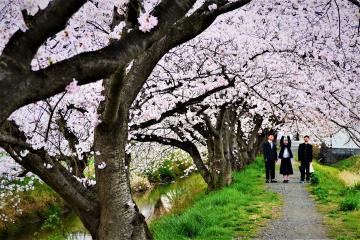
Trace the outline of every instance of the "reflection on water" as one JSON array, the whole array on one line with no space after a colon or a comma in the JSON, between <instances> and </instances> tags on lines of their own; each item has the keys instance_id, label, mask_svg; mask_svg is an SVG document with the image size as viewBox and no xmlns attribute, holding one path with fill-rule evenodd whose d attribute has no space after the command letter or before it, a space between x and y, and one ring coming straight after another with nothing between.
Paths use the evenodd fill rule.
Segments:
<instances>
[{"instance_id":1,"label":"reflection on water","mask_svg":"<svg viewBox=\"0 0 360 240\"><path fill-rule=\"evenodd\" d=\"M179 193L180 192L175 189L173 189L166 193L161 195L153 201L144 202L139 199L139 198L143 198L146 196L142 196L134 197L136 202L137 202L141 213L143 214L147 222L151 221L154 218L161 216L170 211L173 205L176 198L177 197L179 197ZM150 199L152 198L148 198L146 199Z\"/></svg>"},{"instance_id":2,"label":"reflection on water","mask_svg":"<svg viewBox=\"0 0 360 240\"><path fill-rule=\"evenodd\" d=\"M150 222L151 220L167 213L172 209L174 204L186 196L186 194L191 194L194 192L198 192L202 190L207 186L199 174L192 174L191 176L179 180L170 184L157 186L150 191L144 193L136 194L135 193L133 197L139 208L141 213L143 214L147 222Z\"/></svg>"},{"instance_id":3,"label":"reflection on water","mask_svg":"<svg viewBox=\"0 0 360 240\"><path fill-rule=\"evenodd\" d=\"M190 176L167 185L158 185L151 190L143 193L138 193L133 196L134 200L137 204L141 212L144 216L147 222L162 215L169 212L177 202L180 199L186 195L201 191L207 186L198 173ZM32 222L24 223L24 228L20 228L22 232L17 232L9 233L4 239L12 240L47 239L87 240L92 240L91 235L86 231L78 217L77 218L73 213L63 218L63 228L54 230L53 232L43 232L39 233L41 226L41 222ZM57 238L53 236L60 236Z\"/></svg>"},{"instance_id":4,"label":"reflection on water","mask_svg":"<svg viewBox=\"0 0 360 240\"><path fill-rule=\"evenodd\" d=\"M19 224L15 229L9 229L7 234L0 235L0 239L13 240L45 240L54 239L58 240L62 239L77 240L90 240L92 239L90 235L84 227L78 217L73 213L68 213L62 220L63 225L58 228L51 231L41 231L42 224L40 220L33 219L24 221Z\"/></svg>"},{"instance_id":5,"label":"reflection on water","mask_svg":"<svg viewBox=\"0 0 360 240\"><path fill-rule=\"evenodd\" d=\"M91 235L85 232L75 232L77 233L72 233L68 235L66 239L69 240L92 240Z\"/></svg>"}]
</instances>

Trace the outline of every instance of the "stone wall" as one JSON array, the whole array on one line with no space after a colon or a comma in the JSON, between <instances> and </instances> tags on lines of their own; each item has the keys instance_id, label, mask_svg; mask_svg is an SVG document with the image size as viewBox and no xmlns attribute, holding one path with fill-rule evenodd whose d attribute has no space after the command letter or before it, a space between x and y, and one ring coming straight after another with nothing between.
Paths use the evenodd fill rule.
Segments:
<instances>
[{"instance_id":1,"label":"stone wall","mask_svg":"<svg viewBox=\"0 0 360 240\"><path fill-rule=\"evenodd\" d=\"M345 159L355 155L360 155L360 150L358 147L357 149L351 148L328 148L326 153L324 154L325 156L321 159L318 160L323 163L328 164L336 163L337 161Z\"/></svg>"}]
</instances>

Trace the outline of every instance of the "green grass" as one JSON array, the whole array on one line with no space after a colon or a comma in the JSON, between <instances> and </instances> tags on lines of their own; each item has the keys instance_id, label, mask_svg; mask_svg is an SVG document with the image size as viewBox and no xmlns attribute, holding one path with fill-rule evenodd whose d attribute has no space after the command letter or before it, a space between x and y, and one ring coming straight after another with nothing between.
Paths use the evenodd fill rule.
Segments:
<instances>
[{"instance_id":1,"label":"green grass","mask_svg":"<svg viewBox=\"0 0 360 240\"><path fill-rule=\"evenodd\" d=\"M264 185L264 164L262 158L257 158L255 162L242 171L234 173L234 179L233 184L220 190L201 196L196 200L193 205L182 212L177 214L172 214L165 216L153 221L149 226L156 240L178 239L215 239L219 240L224 239L231 239L235 237L240 237L243 239L255 237L259 227L264 226L266 221L277 215L277 210L282 202L280 196L275 193L265 191Z\"/></svg>"},{"instance_id":2,"label":"green grass","mask_svg":"<svg viewBox=\"0 0 360 240\"><path fill-rule=\"evenodd\" d=\"M354 172L356 172L360 173L360 156L354 156L347 159L337 162L334 166L340 170L346 170Z\"/></svg>"},{"instance_id":3,"label":"green grass","mask_svg":"<svg viewBox=\"0 0 360 240\"><path fill-rule=\"evenodd\" d=\"M347 186L340 174L344 171L356 171L359 163L359 157L355 157L338 162L336 165L330 166L321 165L317 163L314 163L315 172L315 176L318 181L308 187L315 198L320 212L324 215L325 224L328 226L329 231L328 233L330 238L339 239L360 239L360 189L359 184L352 186Z\"/></svg>"}]
</instances>

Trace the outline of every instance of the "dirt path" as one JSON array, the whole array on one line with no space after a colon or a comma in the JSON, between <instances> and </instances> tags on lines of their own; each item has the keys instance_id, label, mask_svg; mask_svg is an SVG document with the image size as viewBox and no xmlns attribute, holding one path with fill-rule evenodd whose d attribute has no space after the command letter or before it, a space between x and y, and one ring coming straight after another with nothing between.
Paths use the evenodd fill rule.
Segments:
<instances>
[{"instance_id":1,"label":"dirt path","mask_svg":"<svg viewBox=\"0 0 360 240\"><path fill-rule=\"evenodd\" d=\"M291 178L289 183L286 184L282 183L282 176L277 173L276 178L280 181L277 183L271 183L267 184L268 190L277 192L283 195L284 201L284 205L282 209L282 216L278 219L274 219L262 230L257 239L272 239L276 240L283 239L330 239L326 237L326 229L322 222L322 218L316 210L314 201L309 196L309 194L305 188L305 184L299 183L300 174L297 166L294 166L294 174Z\"/></svg>"}]
</instances>

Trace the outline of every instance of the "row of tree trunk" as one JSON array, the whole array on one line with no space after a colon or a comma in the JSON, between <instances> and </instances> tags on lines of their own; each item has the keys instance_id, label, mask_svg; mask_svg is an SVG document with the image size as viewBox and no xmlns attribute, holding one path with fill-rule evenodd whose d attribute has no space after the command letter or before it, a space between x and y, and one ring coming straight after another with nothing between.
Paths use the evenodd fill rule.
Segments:
<instances>
[{"instance_id":1,"label":"row of tree trunk","mask_svg":"<svg viewBox=\"0 0 360 240\"><path fill-rule=\"evenodd\" d=\"M232 172L240 170L255 160L256 157L260 150L262 142L265 138L265 132L260 133L263 121L262 117L255 114L251 128L245 133L241 125L241 115L235 105L225 105L221 107L216 115L216 122L213 124L208 116L203 116L204 121L193 126L192 131L197 131L201 137L196 139L190 139L184 138L182 131L173 126L172 128L178 137L177 139L155 135L137 135L136 140L142 142L157 142L161 144L168 145L182 149L190 155L199 172L207 184L209 190L219 189L232 183ZM203 148L207 152L201 154Z\"/></svg>"},{"instance_id":2,"label":"row of tree trunk","mask_svg":"<svg viewBox=\"0 0 360 240\"><path fill-rule=\"evenodd\" d=\"M77 12L86 1L59 1L53 2L33 17L27 31L18 30L9 41L1 56L2 61L0 79L4 88L0 111L1 134L0 145L24 168L36 174L69 204L80 218L94 239L107 240L125 239L139 240L152 239L145 220L132 198L129 177L129 165L130 159L126 149L128 142L129 109L159 60L171 49L197 36L210 26L218 16L246 5L250 0L229 2L219 1L217 9L210 12L206 4L188 15L196 2L195 0L161 0L153 11L158 20L158 25L148 33L139 31L137 22L141 9L136 8L142 1L131 1L123 17L127 23L120 40L112 40L111 44L97 51L79 54L34 73L31 69L31 62L41 45L50 37L64 28L71 16ZM84 186L74 176L82 176L84 166L80 164L82 159L67 159L71 166L76 166L77 172L70 173L63 165L64 156L52 156L44 149L35 149L27 143L25 137L13 123L9 123L10 127L6 125L9 114L24 105L45 99L63 91L72 78L84 84L100 79L104 79L104 94L106 98L97 111L101 116L101 123L95 129L94 150L102 154L95 156L96 176L96 185L92 187ZM215 137L208 137L209 145L212 150L209 168L202 166L202 171L214 173L218 169L222 174L203 174L211 188L218 188L232 179L222 177L231 175L231 164L224 166L223 133ZM70 135L63 129L64 137L70 139ZM30 152L25 157L20 153L26 150ZM67 126L63 123L58 122L59 128ZM71 144L76 145L75 139Z\"/></svg>"}]
</instances>

